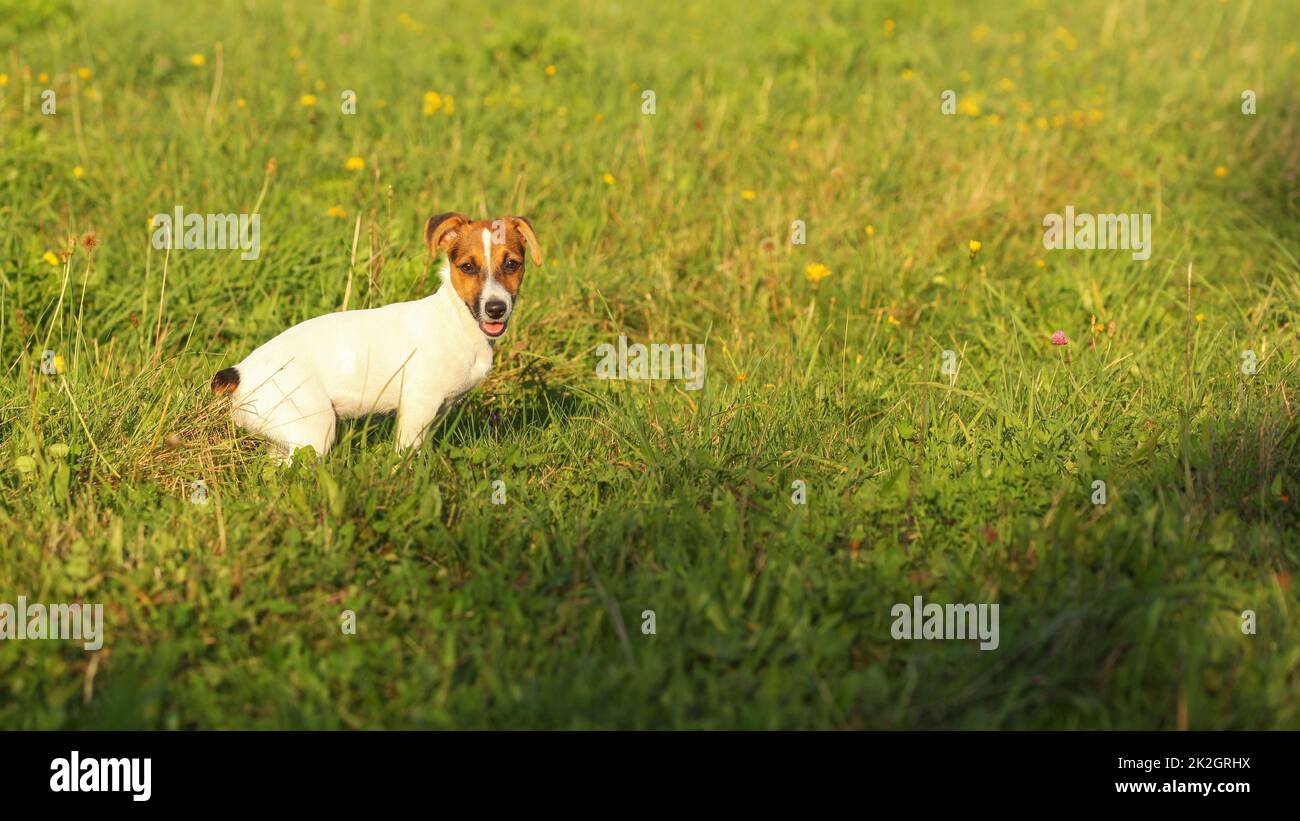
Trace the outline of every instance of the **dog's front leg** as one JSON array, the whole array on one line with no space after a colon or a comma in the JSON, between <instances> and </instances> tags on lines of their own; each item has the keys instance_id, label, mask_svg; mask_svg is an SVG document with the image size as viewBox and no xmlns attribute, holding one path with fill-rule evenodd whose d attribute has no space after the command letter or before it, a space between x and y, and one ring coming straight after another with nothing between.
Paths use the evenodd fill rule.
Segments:
<instances>
[{"instance_id":1,"label":"dog's front leg","mask_svg":"<svg viewBox=\"0 0 1300 821\"><path fill-rule=\"evenodd\" d=\"M442 399L440 398L435 402L412 407L404 407L399 410L397 424L397 450L418 449L422 443L425 432L436 416L438 411L442 404Z\"/></svg>"}]
</instances>

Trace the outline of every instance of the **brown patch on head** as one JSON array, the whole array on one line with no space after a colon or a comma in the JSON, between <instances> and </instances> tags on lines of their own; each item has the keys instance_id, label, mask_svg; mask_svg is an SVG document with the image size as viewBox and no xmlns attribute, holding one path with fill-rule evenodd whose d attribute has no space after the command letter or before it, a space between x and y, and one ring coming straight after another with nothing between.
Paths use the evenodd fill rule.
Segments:
<instances>
[{"instance_id":1,"label":"brown patch on head","mask_svg":"<svg viewBox=\"0 0 1300 821\"><path fill-rule=\"evenodd\" d=\"M483 264L483 256L481 248L475 253L474 244L468 238L475 233L472 227L476 224L463 214L454 212L432 216L425 225L425 237L431 253L436 258L440 250L445 252L450 269L450 277L453 287L477 319L478 315L477 303L483 280L480 274Z\"/></svg>"},{"instance_id":2,"label":"brown patch on head","mask_svg":"<svg viewBox=\"0 0 1300 821\"><path fill-rule=\"evenodd\" d=\"M524 217L506 217L493 220L471 220L462 214L452 212L432 217L426 225L425 237L431 252L436 256L440 249L446 253L452 286L468 307L475 318L479 320L479 298L490 274L514 298L522 285L526 260L525 254L530 252L534 263L541 266L540 249L531 223Z\"/></svg>"}]
</instances>

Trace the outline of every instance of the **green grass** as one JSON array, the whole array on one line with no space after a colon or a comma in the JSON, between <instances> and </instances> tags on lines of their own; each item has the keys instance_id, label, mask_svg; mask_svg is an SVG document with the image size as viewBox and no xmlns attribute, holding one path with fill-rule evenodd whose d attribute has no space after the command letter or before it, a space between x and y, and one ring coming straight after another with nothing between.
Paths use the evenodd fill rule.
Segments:
<instances>
[{"instance_id":1,"label":"green grass","mask_svg":"<svg viewBox=\"0 0 1300 821\"><path fill-rule=\"evenodd\" d=\"M698 2L671 10L599 3L442 6L304 1L258 7L224 2L199 15L168 2L26 3L0 29L0 531L0 600L104 602L108 637L97 655L69 642L0 641L0 726L28 728L440 727L689 728L1300 728L1300 631L1296 619L1300 275L1295 143L1299 13L1293 3L808 3ZM206 380L287 326L350 301L353 308L423 297L432 287L422 221L446 210L531 217L548 262L529 269L519 310L490 378L437 426L415 458L395 455L391 419L348 422L333 453L277 468L264 445L234 429ZM156 211L250 212L260 200L262 254L150 250L147 220ZM623 334L638 342L707 344L706 386L596 380L596 347ZM1001 646L892 640L890 607L918 594L933 602L998 602ZM1069 205L1080 211L1153 214L1153 253L1043 251L1041 219ZM92 231L99 244L55 266L41 258ZM421 110L427 91L452 96L453 112ZM67 361L60 378L39 371L47 347ZM58 114L40 114L42 88L57 90ZM343 89L358 92L358 114L338 113ZM192 480L208 482L209 504L189 503ZM961 114L940 113L943 90L957 91ZM942 351L957 353L956 380L940 372ZM1242 90L1258 93L1258 114L1241 114ZM1241 611L1256 611L1258 634L1242 635ZM357 613L357 635L340 633L341 611ZM788 242L793 220L807 223L807 244ZM506 482L507 505L491 505L492 481ZM1093 481L1107 482L1108 504L1091 504ZM814 262L832 273L815 286L803 273ZM1240 372L1243 350L1257 353L1258 373ZM807 482L807 505L791 504L794 481ZM641 113L644 89L656 91L656 114ZM656 611L656 635L640 631L645 609Z\"/></svg>"}]
</instances>

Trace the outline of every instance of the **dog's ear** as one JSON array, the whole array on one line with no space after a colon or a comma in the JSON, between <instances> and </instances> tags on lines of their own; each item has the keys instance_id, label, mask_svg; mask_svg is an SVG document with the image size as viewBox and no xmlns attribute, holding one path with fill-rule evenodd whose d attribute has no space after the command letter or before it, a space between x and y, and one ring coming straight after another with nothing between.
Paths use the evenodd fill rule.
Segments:
<instances>
[{"instance_id":1,"label":"dog's ear","mask_svg":"<svg viewBox=\"0 0 1300 821\"><path fill-rule=\"evenodd\" d=\"M426 244L432 254L436 257L439 247L445 247L444 243L458 239L457 231L471 220L459 212L449 212L432 216L425 225L425 236Z\"/></svg>"},{"instance_id":2,"label":"dog's ear","mask_svg":"<svg viewBox=\"0 0 1300 821\"><path fill-rule=\"evenodd\" d=\"M541 250L531 222L526 217L513 217L513 224L523 237L529 246L531 258L536 266L542 266L542 261Z\"/></svg>"}]
</instances>

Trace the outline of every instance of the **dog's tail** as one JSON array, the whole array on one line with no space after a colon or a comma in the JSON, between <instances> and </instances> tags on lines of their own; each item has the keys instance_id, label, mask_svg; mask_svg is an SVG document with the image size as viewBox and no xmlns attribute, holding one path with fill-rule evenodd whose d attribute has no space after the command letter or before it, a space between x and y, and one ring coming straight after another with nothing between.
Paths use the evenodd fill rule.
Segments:
<instances>
[{"instance_id":1,"label":"dog's tail","mask_svg":"<svg viewBox=\"0 0 1300 821\"><path fill-rule=\"evenodd\" d=\"M234 367L230 367L217 372L212 379L210 384L212 392L218 394L233 393L238 387L240 383L240 378L238 370Z\"/></svg>"}]
</instances>

